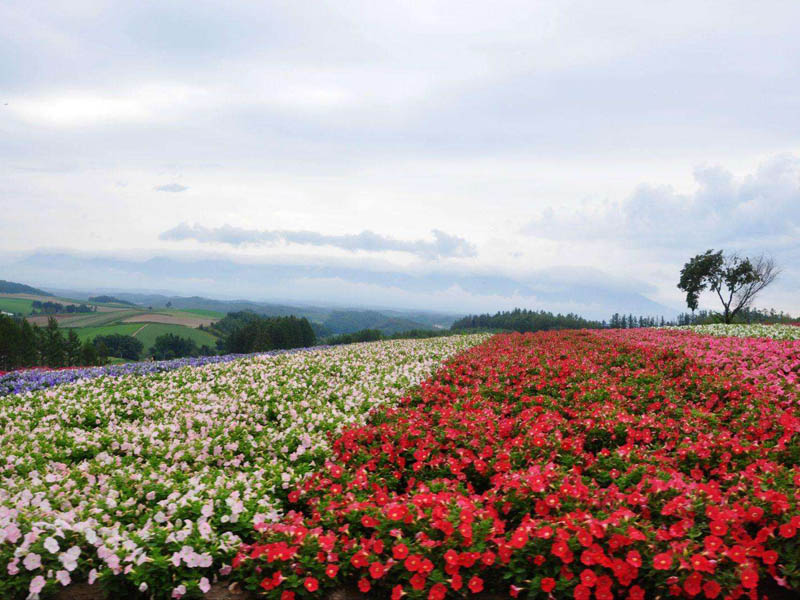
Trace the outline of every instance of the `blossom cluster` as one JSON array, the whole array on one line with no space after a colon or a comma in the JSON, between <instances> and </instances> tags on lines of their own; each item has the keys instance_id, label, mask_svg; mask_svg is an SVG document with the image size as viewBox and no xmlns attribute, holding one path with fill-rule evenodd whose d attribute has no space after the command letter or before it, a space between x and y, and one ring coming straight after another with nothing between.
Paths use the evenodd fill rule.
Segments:
<instances>
[{"instance_id":1,"label":"blossom cluster","mask_svg":"<svg viewBox=\"0 0 800 600\"><path fill-rule=\"evenodd\" d=\"M548 332L501 335L460 355L396 406L385 408L368 423L347 427L333 443L335 455L287 496L291 510L280 521L258 523L258 540L240 547L232 576L269 597L284 600L319 596L335 588L352 586L376 597L439 600L487 591L515 598L596 600L660 598L755 599L764 584L800 589L800 388L797 383L800 343L699 336L688 331L642 330Z\"/></svg>"},{"instance_id":2,"label":"blossom cluster","mask_svg":"<svg viewBox=\"0 0 800 600\"><path fill-rule=\"evenodd\" d=\"M364 425L371 410L391 403L434 372L443 361L487 336L457 336L427 340L409 340L361 344L271 356L265 355L141 375L112 374L31 392L4 396L0 406L0 598L36 598L74 582L100 583L116 597L140 591L153 598L177 598L206 592L217 577L225 577L243 540L253 539L253 524L279 519L292 487L330 458L329 437L350 425Z\"/></svg>"},{"instance_id":3,"label":"blossom cluster","mask_svg":"<svg viewBox=\"0 0 800 600\"><path fill-rule=\"evenodd\" d=\"M719 324L698 325L675 327L672 329L687 329L702 335L725 336L729 336L753 338L763 338L783 340L800 340L800 327L796 324Z\"/></svg>"}]
</instances>

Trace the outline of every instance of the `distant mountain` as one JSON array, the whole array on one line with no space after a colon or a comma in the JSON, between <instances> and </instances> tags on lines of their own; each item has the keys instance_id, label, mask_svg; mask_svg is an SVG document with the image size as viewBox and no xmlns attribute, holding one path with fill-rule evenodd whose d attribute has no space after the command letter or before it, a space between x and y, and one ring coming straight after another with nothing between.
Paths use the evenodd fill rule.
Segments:
<instances>
[{"instance_id":1,"label":"distant mountain","mask_svg":"<svg viewBox=\"0 0 800 600\"><path fill-rule=\"evenodd\" d=\"M365 329L376 329L387 335L412 329L448 329L457 316L417 311L341 309L309 306L265 303L245 300L228 301L211 299L198 296L187 297L121 292L115 292L115 296L140 305L158 308L166 307L168 302L173 309L196 309L211 310L223 313L247 311L266 316L291 316L304 317L314 324L317 335L324 336L351 333Z\"/></svg>"},{"instance_id":2,"label":"distant mountain","mask_svg":"<svg viewBox=\"0 0 800 600\"><path fill-rule=\"evenodd\" d=\"M337 310L332 312L323 323L323 327L332 334L343 334L352 333L365 329L376 329L387 335L414 329L432 329L430 325L409 319L396 316L392 316L376 311Z\"/></svg>"},{"instance_id":3,"label":"distant mountain","mask_svg":"<svg viewBox=\"0 0 800 600\"><path fill-rule=\"evenodd\" d=\"M658 291L654 286L632 278L618 278L596 269L563 266L515 275L497 271L454 270L441 268L418 271L364 269L356 264L312 264L242 263L221 258L203 258L191 260L170 256L156 256L143 261L111 256L80 256L73 253L33 253L2 266L8 277L48 282L50 291L60 287L87 289L148 305L146 298L126 295L121 292L144 290L168 300L176 289L184 296L214 294L229 298L275 298L266 302L232 302L214 305L204 304L204 308L226 312L239 309L280 316L291 312L322 324L333 310L372 310L424 324L416 314L422 312L445 314L446 323L426 322L431 327L448 327L453 320L468 313L496 312L516 306L565 314L571 312L590 319L608 319L614 313L674 317L682 308L662 305L649 297ZM198 297L187 300L197 307Z\"/></svg>"},{"instance_id":4,"label":"distant mountain","mask_svg":"<svg viewBox=\"0 0 800 600\"><path fill-rule=\"evenodd\" d=\"M0 293L15 294L26 294L51 297L54 295L43 290L19 283L2 280L0 280Z\"/></svg>"}]
</instances>

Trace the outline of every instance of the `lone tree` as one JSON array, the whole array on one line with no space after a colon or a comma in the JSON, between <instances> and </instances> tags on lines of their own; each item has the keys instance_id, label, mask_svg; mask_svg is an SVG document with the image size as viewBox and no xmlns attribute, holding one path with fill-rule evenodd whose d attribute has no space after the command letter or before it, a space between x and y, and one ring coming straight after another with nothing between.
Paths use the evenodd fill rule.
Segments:
<instances>
[{"instance_id":1,"label":"lone tree","mask_svg":"<svg viewBox=\"0 0 800 600\"><path fill-rule=\"evenodd\" d=\"M712 249L695 256L686 263L681 271L680 281L677 287L686 293L687 306L693 311L697 309L699 296L701 292L707 289L716 292L724 308L722 316L725 323L731 323L738 312L750 306L756 295L775 280L780 271L771 257L761 255L752 259L732 253L716 252Z\"/></svg>"}]
</instances>

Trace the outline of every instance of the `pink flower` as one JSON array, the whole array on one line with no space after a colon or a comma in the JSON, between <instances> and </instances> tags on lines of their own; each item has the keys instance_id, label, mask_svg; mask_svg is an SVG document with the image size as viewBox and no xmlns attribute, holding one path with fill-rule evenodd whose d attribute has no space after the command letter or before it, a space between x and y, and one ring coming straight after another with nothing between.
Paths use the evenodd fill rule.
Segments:
<instances>
[{"instance_id":1,"label":"pink flower","mask_svg":"<svg viewBox=\"0 0 800 600\"><path fill-rule=\"evenodd\" d=\"M59 582L64 586L68 586L71 581L70 575L67 571L63 570L59 570L56 574L56 578L58 582Z\"/></svg>"},{"instance_id":2,"label":"pink flower","mask_svg":"<svg viewBox=\"0 0 800 600\"><path fill-rule=\"evenodd\" d=\"M205 577L203 577L199 582L199 588L203 593L207 593L210 589L211 588L209 580Z\"/></svg>"},{"instance_id":3,"label":"pink flower","mask_svg":"<svg viewBox=\"0 0 800 600\"><path fill-rule=\"evenodd\" d=\"M45 586L46 582L45 578L39 574L31 580L29 588L29 592L32 594L36 594L40 593Z\"/></svg>"},{"instance_id":4,"label":"pink flower","mask_svg":"<svg viewBox=\"0 0 800 600\"><path fill-rule=\"evenodd\" d=\"M41 567L41 558L38 554L34 553L28 553L23 560L23 564L28 571L31 571Z\"/></svg>"}]
</instances>

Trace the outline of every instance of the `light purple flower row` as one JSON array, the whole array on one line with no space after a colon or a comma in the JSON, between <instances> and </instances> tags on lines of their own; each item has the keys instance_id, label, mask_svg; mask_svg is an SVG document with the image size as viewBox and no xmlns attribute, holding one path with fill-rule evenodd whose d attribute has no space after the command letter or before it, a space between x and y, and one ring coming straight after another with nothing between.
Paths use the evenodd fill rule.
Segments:
<instances>
[{"instance_id":1,"label":"light purple flower row","mask_svg":"<svg viewBox=\"0 0 800 600\"><path fill-rule=\"evenodd\" d=\"M136 362L104 366L51 370L35 369L12 371L0 377L0 397L32 391L72 382L82 379L91 379L103 376L143 375L174 370L188 366L196 367L211 364L228 362L251 356L262 355L266 356L309 351L324 348L328 346L317 346L306 348L299 348L287 350L275 350L252 354L234 354L183 358L159 361Z\"/></svg>"}]
</instances>

